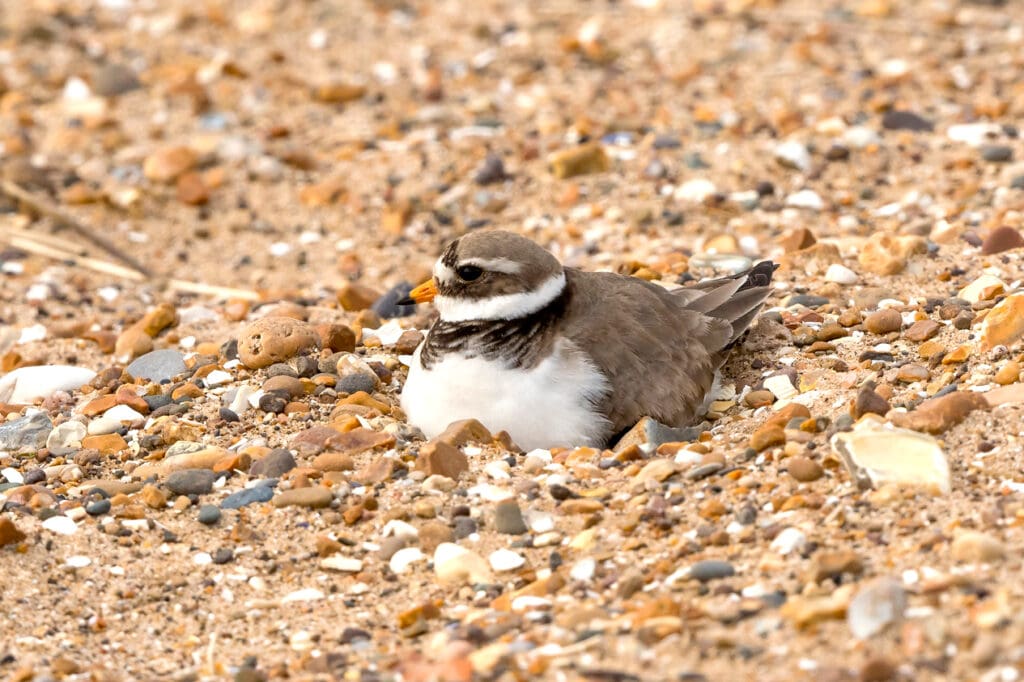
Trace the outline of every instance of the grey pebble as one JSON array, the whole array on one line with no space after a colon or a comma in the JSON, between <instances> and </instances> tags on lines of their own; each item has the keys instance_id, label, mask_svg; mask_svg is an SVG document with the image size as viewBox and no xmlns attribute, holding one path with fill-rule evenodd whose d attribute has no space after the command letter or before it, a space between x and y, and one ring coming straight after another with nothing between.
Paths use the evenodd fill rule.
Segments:
<instances>
[{"instance_id":1,"label":"grey pebble","mask_svg":"<svg viewBox=\"0 0 1024 682\"><path fill-rule=\"evenodd\" d=\"M18 418L0 425L0 450L15 452L21 452L31 450L38 450L45 446L47 438L53 427L52 420L43 412L36 413Z\"/></svg>"},{"instance_id":2,"label":"grey pebble","mask_svg":"<svg viewBox=\"0 0 1024 682\"><path fill-rule=\"evenodd\" d=\"M156 383L161 383L188 371L184 361L183 353L173 349L161 349L144 354L129 364L125 371L133 377L147 379Z\"/></svg>"},{"instance_id":3,"label":"grey pebble","mask_svg":"<svg viewBox=\"0 0 1024 682\"><path fill-rule=\"evenodd\" d=\"M261 459L253 462L250 468L250 475L254 477L267 478L279 478L296 467L296 462L293 455L288 449L278 448L273 450Z\"/></svg>"},{"instance_id":4,"label":"grey pebble","mask_svg":"<svg viewBox=\"0 0 1024 682\"><path fill-rule=\"evenodd\" d=\"M689 480L700 480L720 471L724 465L719 462L709 462L705 464L696 466L687 471L685 478Z\"/></svg>"},{"instance_id":5,"label":"grey pebble","mask_svg":"<svg viewBox=\"0 0 1024 682\"><path fill-rule=\"evenodd\" d=\"M232 548L221 548L216 550L212 556L213 562L215 564L220 565L228 563L232 561L234 557Z\"/></svg>"},{"instance_id":6,"label":"grey pebble","mask_svg":"<svg viewBox=\"0 0 1024 682\"><path fill-rule=\"evenodd\" d=\"M96 500L87 504L85 508L87 513L92 516L98 516L103 515L109 512L111 508L111 501L108 499L99 499L101 500Z\"/></svg>"},{"instance_id":7,"label":"grey pebble","mask_svg":"<svg viewBox=\"0 0 1024 682\"><path fill-rule=\"evenodd\" d=\"M337 392L350 394L362 391L370 393L375 389L376 383L374 379L365 374L359 373L352 373L341 377L337 383L335 388Z\"/></svg>"},{"instance_id":8,"label":"grey pebble","mask_svg":"<svg viewBox=\"0 0 1024 682\"><path fill-rule=\"evenodd\" d=\"M467 516L459 516L454 519L453 526L453 534L455 539L463 539L477 532L478 528L476 522L471 518Z\"/></svg>"},{"instance_id":9,"label":"grey pebble","mask_svg":"<svg viewBox=\"0 0 1024 682\"><path fill-rule=\"evenodd\" d=\"M206 469L184 469L170 473L165 482L166 487L172 492L179 495L199 495L211 493L217 475L213 471Z\"/></svg>"},{"instance_id":10,"label":"grey pebble","mask_svg":"<svg viewBox=\"0 0 1024 682\"><path fill-rule=\"evenodd\" d=\"M267 502L272 499L274 494L273 487L269 485L260 485L252 488L245 489L230 495L223 500L220 505L221 509L238 509L256 503Z\"/></svg>"},{"instance_id":11,"label":"grey pebble","mask_svg":"<svg viewBox=\"0 0 1024 682\"><path fill-rule=\"evenodd\" d=\"M495 508L494 521L495 528L499 533L514 535L519 535L527 532L528 528L523 518L521 510L515 499L508 499L498 502Z\"/></svg>"},{"instance_id":12,"label":"grey pebble","mask_svg":"<svg viewBox=\"0 0 1024 682\"><path fill-rule=\"evenodd\" d=\"M1010 162L1013 158L1013 150L1010 146L992 144L982 146L981 151L981 155L984 160L990 162L1001 163Z\"/></svg>"},{"instance_id":13,"label":"grey pebble","mask_svg":"<svg viewBox=\"0 0 1024 682\"><path fill-rule=\"evenodd\" d=\"M735 575L735 569L732 564L726 561L718 560L704 560L693 564L689 569L688 574L690 578L703 582Z\"/></svg>"},{"instance_id":14,"label":"grey pebble","mask_svg":"<svg viewBox=\"0 0 1024 682\"><path fill-rule=\"evenodd\" d=\"M206 504L200 507L197 517L197 520L204 525L214 525L221 519L221 511L216 505Z\"/></svg>"}]
</instances>

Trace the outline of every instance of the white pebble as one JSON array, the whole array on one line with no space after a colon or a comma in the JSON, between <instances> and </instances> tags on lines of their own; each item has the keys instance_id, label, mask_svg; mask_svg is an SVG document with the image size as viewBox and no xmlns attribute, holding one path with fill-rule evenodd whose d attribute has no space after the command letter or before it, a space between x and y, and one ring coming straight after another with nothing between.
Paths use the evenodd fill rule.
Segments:
<instances>
[{"instance_id":1,"label":"white pebble","mask_svg":"<svg viewBox=\"0 0 1024 682\"><path fill-rule=\"evenodd\" d=\"M577 561L573 566L570 572L570 577L574 580L580 582L588 582L592 580L596 572L596 560L588 557Z\"/></svg>"},{"instance_id":2,"label":"white pebble","mask_svg":"<svg viewBox=\"0 0 1024 682\"><path fill-rule=\"evenodd\" d=\"M207 387L215 387L229 383L234 379L230 373L218 369L212 371L205 377L204 382Z\"/></svg>"},{"instance_id":3,"label":"white pebble","mask_svg":"<svg viewBox=\"0 0 1024 682\"><path fill-rule=\"evenodd\" d=\"M86 426L82 423L75 421L69 421L58 425L48 435L46 443L47 448L53 455L62 456L75 452L81 447L81 441L87 434Z\"/></svg>"},{"instance_id":4,"label":"white pebble","mask_svg":"<svg viewBox=\"0 0 1024 682\"><path fill-rule=\"evenodd\" d=\"M777 400L785 400L797 396L798 392L787 375L782 374L766 378L763 382L764 388L770 391L775 396Z\"/></svg>"},{"instance_id":5,"label":"white pebble","mask_svg":"<svg viewBox=\"0 0 1024 682\"><path fill-rule=\"evenodd\" d=\"M786 200L786 205L798 208L804 208L819 211L824 208L824 202L820 196L812 190L808 189L804 189L789 195Z\"/></svg>"},{"instance_id":6,"label":"white pebble","mask_svg":"<svg viewBox=\"0 0 1024 682\"><path fill-rule=\"evenodd\" d=\"M60 515L56 515L48 518L41 523L42 527L50 531L60 535L71 535L77 532L78 527L74 520L66 516Z\"/></svg>"},{"instance_id":7,"label":"white pebble","mask_svg":"<svg viewBox=\"0 0 1024 682\"><path fill-rule=\"evenodd\" d=\"M212 557L209 553L205 552L197 552L193 557L193 563L200 566L211 565L213 561Z\"/></svg>"},{"instance_id":8,"label":"white pebble","mask_svg":"<svg viewBox=\"0 0 1024 682\"><path fill-rule=\"evenodd\" d=\"M499 572L503 572L515 570L523 566L526 562L525 558L516 552L502 548L491 553L488 557L489 564L494 571Z\"/></svg>"},{"instance_id":9,"label":"white pebble","mask_svg":"<svg viewBox=\"0 0 1024 682\"><path fill-rule=\"evenodd\" d=\"M424 560L428 557L418 548L414 547L409 547L396 551L389 561L389 566L392 572L398 575L404 574L410 570L413 564Z\"/></svg>"},{"instance_id":10,"label":"white pebble","mask_svg":"<svg viewBox=\"0 0 1024 682\"><path fill-rule=\"evenodd\" d=\"M950 126L947 130L947 137L952 141L965 143L972 146L979 146L996 138L1002 134L1002 129L1000 125L993 123L974 123L958 124Z\"/></svg>"},{"instance_id":11,"label":"white pebble","mask_svg":"<svg viewBox=\"0 0 1024 682\"><path fill-rule=\"evenodd\" d=\"M323 600L326 596L321 590L314 588L306 588L287 593L281 600L282 603L308 602Z\"/></svg>"},{"instance_id":12,"label":"white pebble","mask_svg":"<svg viewBox=\"0 0 1024 682\"><path fill-rule=\"evenodd\" d=\"M67 567L75 569L88 567L93 562L89 557L81 555L74 555L67 558L65 564Z\"/></svg>"},{"instance_id":13,"label":"white pebble","mask_svg":"<svg viewBox=\"0 0 1024 682\"><path fill-rule=\"evenodd\" d=\"M433 559L435 574L442 583L454 584L465 583L489 583L492 579L491 571L486 561L478 554L457 544L446 542L440 544L436 549Z\"/></svg>"},{"instance_id":14,"label":"white pebble","mask_svg":"<svg viewBox=\"0 0 1024 682\"><path fill-rule=\"evenodd\" d=\"M321 568L343 572L355 573L362 570L363 563L361 560L349 557L345 557L340 555L332 555L321 559L320 564Z\"/></svg>"},{"instance_id":15,"label":"white pebble","mask_svg":"<svg viewBox=\"0 0 1024 682\"><path fill-rule=\"evenodd\" d=\"M89 423L87 430L90 435L103 435L113 433L121 429L124 425L144 421L145 417L137 411L126 405L116 405Z\"/></svg>"},{"instance_id":16,"label":"white pebble","mask_svg":"<svg viewBox=\"0 0 1024 682\"><path fill-rule=\"evenodd\" d=\"M849 268L839 264L831 264L828 269L825 276L826 281L846 285L851 285L857 282L858 278L857 274Z\"/></svg>"},{"instance_id":17,"label":"white pebble","mask_svg":"<svg viewBox=\"0 0 1024 682\"><path fill-rule=\"evenodd\" d=\"M774 551L783 556L799 551L806 547L807 538L805 534L797 528L787 527L780 532L771 543L770 547Z\"/></svg>"},{"instance_id":18,"label":"white pebble","mask_svg":"<svg viewBox=\"0 0 1024 682\"><path fill-rule=\"evenodd\" d=\"M24 478L19 470L9 467L0 470L0 474L10 483L17 484L24 484Z\"/></svg>"},{"instance_id":19,"label":"white pebble","mask_svg":"<svg viewBox=\"0 0 1024 682\"><path fill-rule=\"evenodd\" d=\"M394 519L387 522L384 526L381 532L383 537L388 537L392 536L403 539L407 541L415 541L418 537L418 530L415 526L400 520Z\"/></svg>"},{"instance_id":20,"label":"white pebble","mask_svg":"<svg viewBox=\"0 0 1024 682\"><path fill-rule=\"evenodd\" d=\"M793 167L805 172L810 168L812 160L810 154L805 145L794 140L789 140L776 145L774 152L775 158L786 165Z\"/></svg>"},{"instance_id":21,"label":"white pebble","mask_svg":"<svg viewBox=\"0 0 1024 682\"><path fill-rule=\"evenodd\" d=\"M96 376L96 372L88 368L60 365L42 365L18 368L0 378L0 402L20 404L27 404L48 398L57 391L70 391L76 389L89 382Z\"/></svg>"},{"instance_id":22,"label":"white pebble","mask_svg":"<svg viewBox=\"0 0 1024 682\"><path fill-rule=\"evenodd\" d=\"M696 203L700 203L717 192L716 185L709 180L701 178L695 178L684 183L675 190L674 196L677 200Z\"/></svg>"}]
</instances>

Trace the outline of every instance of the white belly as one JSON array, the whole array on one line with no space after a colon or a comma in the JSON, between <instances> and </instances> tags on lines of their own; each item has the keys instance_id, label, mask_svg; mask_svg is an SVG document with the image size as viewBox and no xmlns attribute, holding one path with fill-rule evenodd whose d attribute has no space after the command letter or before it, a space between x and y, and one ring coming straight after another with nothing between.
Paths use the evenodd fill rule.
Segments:
<instances>
[{"instance_id":1,"label":"white belly","mask_svg":"<svg viewBox=\"0 0 1024 682\"><path fill-rule=\"evenodd\" d=\"M503 363L449 354L426 371L420 363L421 348L416 351L400 401L410 423L421 429L428 438L438 435L453 421L475 418L493 432L506 430L517 445L526 450L559 446L600 445L608 427L607 420L593 409L593 403L608 389L604 378L584 355L567 345L560 345L555 352L534 368L527 370L506 367Z\"/></svg>"}]
</instances>

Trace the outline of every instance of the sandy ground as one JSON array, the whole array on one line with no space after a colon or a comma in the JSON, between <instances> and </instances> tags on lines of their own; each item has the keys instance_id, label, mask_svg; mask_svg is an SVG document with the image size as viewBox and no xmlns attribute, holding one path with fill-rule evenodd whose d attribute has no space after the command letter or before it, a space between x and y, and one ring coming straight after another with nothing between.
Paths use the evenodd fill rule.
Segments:
<instances>
[{"instance_id":1,"label":"sandy ground","mask_svg":"<svg viewBox=\"0 0 1024 682\"><path fill-rule=\"evenodd\" d=\"M51 423L82 423L94 440L58 439L0 452L0 675L11 680L316 679L377 680L1017 680L1024 666L1021 336L1024 154L1017 127L1024 114L1024 6L1019 2L815 2L738 0L675 2L230 2L25 0L0 6L0 266L0 372L36 365L74 365L102 373L90 386L57 391L39 405ZM469 463L456 482L417 470L423 442L397 406L405 371L399 328L427 330L431 310L391 321L365 309L392 287L424 279L444 242L471 229L518 230L571 264L673 282L718 274L766 257L781 263L769 310L727 367L727 386L703 442L615 452L580 449L524 454L488 437L455 443ZM261 318L280 315L355 332L356 344L290 352L293 395L232 414L223 411L238 391L264 389L285 369L245 367L230 348ZM859 458L905 470L863 489L833 439L869 411L910 429L858 447ZM153 348L180 350L188 371L163 385L120 373L129 361ZM208 455L189 466L219 472L200 492L182 493L167 463L190 447ZM226 496L275 479L274 499L221 509ZM140 420L105 429L96 424L114 401L140 409ZM116 254L53 219L58 209L113 243ZM255 467L274 448L291 449L294 461L281 472ZM525 533L503 532L510 497L526 517ZM953 391L979 400L932 410L926 400ZM948 462L948 487L908 485L905 475L943 476ZM878 308L899 312L895 327L873 332ZM2 404L16 431L27 407ZM145 275L124 268L123 254L143 265ZM362 376L370 395L347 391ZM913 458L912 444L942 459Z\"/></svg>"}]
</instances>

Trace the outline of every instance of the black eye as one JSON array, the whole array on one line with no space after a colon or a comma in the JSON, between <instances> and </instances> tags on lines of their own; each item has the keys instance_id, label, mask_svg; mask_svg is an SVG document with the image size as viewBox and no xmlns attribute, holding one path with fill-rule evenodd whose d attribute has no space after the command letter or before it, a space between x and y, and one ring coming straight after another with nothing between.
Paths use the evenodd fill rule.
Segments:
<instances>
[{"instance_id":1,"label":"black eye","mask_svg":"<svg viewBox=\"0 0 1024 682\"><path fill-rule=\"evenodd\" d=\"M471 265L464 265L457 268L456 272L460 279L464 281L472 281L477 279L482 275L483 271L481 268Z\"/></svg>"}]
</instances>

